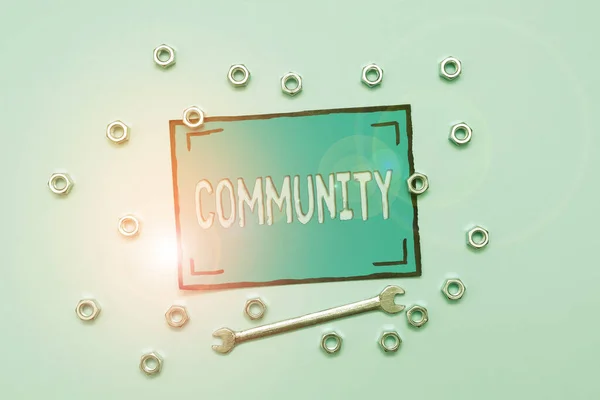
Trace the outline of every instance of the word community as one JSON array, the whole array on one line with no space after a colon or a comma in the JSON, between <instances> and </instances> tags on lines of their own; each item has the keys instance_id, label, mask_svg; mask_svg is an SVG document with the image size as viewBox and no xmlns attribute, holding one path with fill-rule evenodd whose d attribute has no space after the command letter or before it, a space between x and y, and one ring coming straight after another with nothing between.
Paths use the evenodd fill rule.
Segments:
<instances>
[{"instance_id":1,"label":"word community","mask_svg":"<svg viewBox=\"0 0 600 400\"><path fill-rule=\"evenodd\" d=\"M195 204L197 220L201 228L208 229L212 227L216 219L223 228L230 228L237 220L240 227L244 227L247 221L246 208L257 215L258 225L272 225L274 221L274 205L281 212L285 212L287 224L293 223L294 216L299 223L306 224L312 220L316 211L318 222L323 224L326 210L331 219L350 220L354 218L354 210L349 208L350 185L358 186L360 198L362 220L368 220L367 185L375 183L381 195L382 219L389 219L389 208L388 195L392 178L392 170L387 170L383 178L379 171L345 172L330 173L327 177L327 181L319 174L306 176L306 180L302 185L300 176L285 176L279 190L276 187L271 176L256 178L251 193L243 178L238 178L236 184L228 179L221 179L214 188L208 180L200 180L195 187ZM308 205L305 210L301 202L301 184L308 192ZM205 212L202 207L206 200L214 202L214 212ZM336 198L336 185L340 188L342 206L338 213ZM230 207L223 207L228 203Z\"/></svg>"}]
</instances>

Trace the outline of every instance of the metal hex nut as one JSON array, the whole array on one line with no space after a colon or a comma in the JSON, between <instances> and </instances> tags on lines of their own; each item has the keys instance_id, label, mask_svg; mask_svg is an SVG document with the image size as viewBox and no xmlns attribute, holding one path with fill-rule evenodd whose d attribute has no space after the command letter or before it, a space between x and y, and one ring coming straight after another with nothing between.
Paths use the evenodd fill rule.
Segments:
<instances>
[{"instance_id":1,"label":"metal hex nut","mask_svg":"<svg viewBox=\"0 0 600 400\"><path fill-rule=\"evenodd\" d=\"M247 85L250 79L250 73L248 69L245 65L241 64L236 64L231 66L228 72L228 79L234 87L243 87ZM242 80L235 80L235 74L239 71L242 75Z\"/></svg>"},{"instance_id":2,"label":"metal hex nut","mask_svg":"<svg viewBox=\"0 0 600 400\"><path fill-rule=\"evenodd\" d=\"M89 321L93 320L98 316L101 311L101 309L98 303L95 299L83 299L78 302L75 311L78 317L83 321ZM86 313L85 310L89 308L91 311L90 313Z\"/></svg>"},{"instance_id":3,"label":"metal hex nut","mask_svg":"<svg viewBox=\"0 0 600 400\"><path fill-rule=\"evenodd\" d=\"M459 77L462 71L462 66L460 60L454 57L448 57L440 62L440 76L448 80L453 80ZM454 66L454 72L448 72L446 68L449 64Z\"/></svg>"},{"instance_id":4,"label":"metal hex nut","mask_svg":"<svg viewBox=\"0 0 600 400\"><path fill-rule=\"evenodd\" d=\"M366 84L366 85L370 87L374 87L382 83L383 75L383 71L380 67L375 64L370 64L363 67L362 72L362 82ZM368 72L375 71L378 77L374 80L368 80Z\"/></svg>"},{"instance_id":5,"label":"metal hex nut","mask_svg":"<svg viewBox=\"0 0 600 400\"><path fill-rule=\"evenodd\" d=\"M447 279L442 289L442 291L446 297L450 300L458 300L462 298L466 290L464 283L460 279L454 278L452 279ZM457 286L459 290L455 293L450 293L450 286Z\"/></svg>"},{"instance_id":6,"label":"metal hex nut","mask_svg":"<svg viewBox=\"0 0 600 400\"><path fill-rule=\"evenodd\" d=\"M48 181L48 185L50 189L54 194L61 195L67 195L71 190L74 185L74 181L72 179L68 174L64 173L53 173ZM60 181L64 182L64 187L59 187L58 184Z\"/></svg>"},{"instance_id":7,"label":"metal hex nut","mask_svg":"<svg viewBox=\"0 0 600 400\"><path fill-rule=\"evenodd\" d=\"M189 320L189 316L185 307L177 305L174 305L169 308L165 314L166 321L171 327L180 328L184 326ZM178 315L181 318L177 318Z\"/></svg>"},{"instance_id":8,"label":"metal hex nut","mask_svg":"<svg viewBox=\"0 0 600 400\"><path fill-rule=\"evenodd\" d=\"M409 192L413 194L419 195L425 192L429 187L428 177L424 174L415 172L407 180L407 184ZM420 181L422 186L417 188L416 183Z\"/></svg>"},{"instance_id":9,"label":"metal hex nut","mask_svg":"<svg viewBox=\"0 0 600 400\"><path fill-rule=\"evenodd\" d=\"M282 91L290 96L294 96L302 91L303 86L302 85L302 77L298 74L294 72L290 72L286 74L281 78L281 87ZM286 83L290 81L297 81L297 86L293 88L289 89Z\"/></svg>"},{"instance_id":10,"label":"metal hex nut","mask_svg":"<svg viewBox=\"0 0 600 400\"><path fill-rule=\"evenodd\" d=\"M386 331L388 332L383 332L382 336L380 338L379 343L382 349L386 352L396 352L399 348L402 342L402 341L398 333L394 331ZM393 338L393 344L390 346L386 344L386 341L389 337Z\"/></svg>"},{"instance_id":11,"label":"metal hex nut","mask_svg":"<svg viewBox=\"0 0 600 400\"><path fill-rule=\"evenodd\" d=\"M255 299L250 299L246 302L245 306L245 310L244 308L246 314L250 319L255 320L262 318L266 310L266 306L264 302L259 298L253 298ZM251 309L252 307L253 306L257 306L259 310L257 313L253 313Z\"/></svg>"},{"instance_id":12,"label":"metal hex nut","mask_svg":"<svg viewBox=\"0 0 600 400\"><path fill-rule=\"evenodd\" d=\"M117 121L112 122L107 126L106 133L106 137L112 142L116 144L121 144L129 140L129 128L126 124L121 121L117 120ZM118 136L115 133L116 128L122 130L122 135Z\"/></svg>"},{"instance_id":13,"label":"metal hex nut","mask_svg":"<svg viewBox=\"0 0 600 400\"><path fill-rule=\"evenodd\" d=\"M414 305L406 312L406 316L409 323L411 325L415 327L419 328L426 324L428 321L428 313L426 309L427 308L421 307L423 306ZM423 317L419 320L415 321L412 317L412 315L416 312L420 312L422 316Z\"/></svg>"},{"instance_id":14,"label":"metal hex nut","mask_svg":"<svg viewBox=\"0 0 600 400\"><path fill-rule=\"evenodd\" d=\"M175 64L175 52L173 48L165 44L163 44L154 49L154 62L159 66L163 68L167 68ZM165 52L168 56L166 60L163 60L159 57Z\"/></svg>"},{"instance_id":15,"label":"metal hex nut","mask_svg":"<svg viewBox=\"0 0 600 400\"><path fill-rule=\"evenodd\" d=\"M152 375L160 373L162 368L163 360L159 354L155 352L151 352L146 354L142 355L139 366L142 371L147 375ZM153 366L148 363L152 361L155 365Z\"/></svg>"},{"instance_id":16,"label":"metal hex nut","mask_svg":"<svg viewBox=\"0 0 600 400\"><path fill-rule=\"evenodd\" d=\"M331 332L326 334L322 336L321 342L321 346L324 351L329 354L332 354L338 352L341 348L342 344L342 340L343 341L341 336L335 332ZM336 343L334 347L329 347L328 348L327 343L331 338Z\"/></svg>"},{"instance_id":17,"label":"metal hex nut","mask_svg":"<svg viewBox=\"0 0 600 400\"><path fill-rule=\"evenodd\" d=\"M471 140L473 131L466 123L462 122L452 126L449 137L449 140L455 144L460 146L466 144ZM457 132L461 130L465 132L464 138L460 138L457 136Z\"/></svg>"},{"instance_id":18,"label":"metal hex nut","mask_svg":"<svg viewBox=\"0 0 600 400\"><path fill-rule=\"evenodd\" d=\"M196 106L190 106L183 111L183 115L182 120L185 125L192 129L198 128L203 125L205 116L203 110ZM191 117L193 116L197 116L197 121L192 122Z\"/></svg>"},{"instance_id":19,"label":"metal hex nut","mask_svg":"<svg viewBox=\"0 0 600 400\"><path fill-rule=\"evenodd\" d=\"M136 216L132 215L125 215L119 219L118 224L118 229L119 233L125 237L132 237L138 235L140 230L140 220Z\"/></svg>"},{"instance_id":20,"label":"metal hex nut","mask_svg":"<svg viewBox=\"0 0 600 400\"><path fill-rule=\"evenodd\" d=\"M488 245L489 241L489 233L486 229L479 226L475 226L475 227L468 231L467 237L468 245L476 249L480 249ZM476 241L474 238L475 235L482 235L482 240Z\"/></svg>"}]
</instances>

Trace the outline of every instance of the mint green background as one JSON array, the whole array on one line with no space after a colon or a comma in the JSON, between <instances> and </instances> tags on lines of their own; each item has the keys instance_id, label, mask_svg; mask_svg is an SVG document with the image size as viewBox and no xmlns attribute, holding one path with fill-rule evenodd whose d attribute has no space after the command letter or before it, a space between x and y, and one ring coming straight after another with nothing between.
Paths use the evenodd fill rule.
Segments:
<instances>
[{"instance_id":1,"label":"mint green background","mask_svg":"<svg viewBox=\"0 0 600 400\"><path fill-rule=\"evenodd\" d=\"M413 229L414 209L406 181L410 175L406 110L394 111L362 112L243 120L205 122L201 131L221 129L225 131L204 136L190 138L190 151L187 146L186 136L191 130L182 124L176 127L175 141L184 286L249 282L267 282L286 279L313 279L359 277L380 273L408 273L417 271ZM243 178L251 195L258 176L263 179L263 200L266 211L266 188L265 177L270 176L280 194L285 175L290 176L291 194L290 203L294 204L294 175L300 176L300 198L303 211L308 212L307 174L313 176L314 212L312 219L305 225L297 220L294 205L292 223L287 224L285 208L282 212L273 204L273 225L258 225L258 208L253 212L246 206L245 227L239 227L237 179ZM339 213L343 209L341 184L336 182L336 217L332 219L324 205L324 223L318 223L315 174L321 174L328 186L330 173L370 171L373 176L367 187L368 220L362 220L360 185L352 179L348 184L348 206L355 213L352 220L340 220ZM201 196L202 210L205 219L211 213L215 214L212 228L204 229L199 226L196 214L196 183L203 179L211 183L214 192L221 179L228 179L234 186L236 219L233 226L224 229L217 220L215 203L222 200L203 191ZM384 220L382 214L382 197L373 173L378 170L384 181L387 169L393 172L387 195L389 218ZM193 258L196 271L223 269L225 273L218 275L189 276L189 258ZM373 266L373 262L404 260L402 241L407 240L407 265ZM374 127L370 125L390 121L400 125L400 144L396 146L396 135L394 126ZM224 216L230 216L229 191L224 191Z\"/></svg>"},{"instance_id":2,"label":"mint green background","mask_svg":"<svg viewBox=\"0 0 600 400\"><path fill-rule=\"evenodd\" d=\"M542 398L547 399L592 399L600 396L597 368L600 344L598 309L600 270L596 262L600 163L595 115L600 103L597 7L594 2L483 2L470 0L418 2L387 0L370 4L327 1L283 2L252 2L16 2L4 4L0 27L3 61L0 67L1 164L3 175L0 300L0 382L4 399L159 399L188 396L207 398L363 398L382 397L468 399ZM405 103L413 105L416 167L430 176L431 188L419 201L424 276L415 279L305 285L195 294L179 292L176 282L174 229L167 120L180 118L183 108L196 103L212 116ZM409 329L403 315L393 317L373 313L240 346L223 358L211 351L212 331L223 326L239 329L253 326L241 313L246 298L259 294L269 305L264 321L273 321L372 296L387 283L402 283L405 303L427 305L431 321L420 331ZM54 170L68 170L78 183L67 199L57 199L47 190L46 180ZM99 299L104 310L94 325L81 324L73 312L79 298L90 295ZM110 146L103 134L107 123L119 117L132 126L131 142L120 148ZM168 329L162 315L173 302L187 304L193 320L181 332ZM490 228L491 245L481 253L470 252L465 245L465 229L476 223ZM164 371L154 379L147 379L136 366L144 350L155 349L165 356ZM115 230L119 215L135 211L143 220L139 239L124 242ZM448 304L438 290L446 276L460 276L469 288L460 304ZM235 91L226 81L227 68L234 62L244 62L254 74L247 90ZM450 54L462 59L465 71L457 82L443 82L437 75L437 62ZM151 57L153 48L164 41L177 48L177 66L165 72L155 67ZM465 119L474 129L473 142L459 150L446 140L451 123ZM386 357L375 344L381 330L396 328L404 340L400 353ZM345 336L340 356L328 359L317 346L321 334L333 328ZM382 87L372 91L359 82L362 65L376 61L385 71ZM304 76L304 92L290 99L279 90L279 78L291 69Z\"/></svg>"}]
</instances>

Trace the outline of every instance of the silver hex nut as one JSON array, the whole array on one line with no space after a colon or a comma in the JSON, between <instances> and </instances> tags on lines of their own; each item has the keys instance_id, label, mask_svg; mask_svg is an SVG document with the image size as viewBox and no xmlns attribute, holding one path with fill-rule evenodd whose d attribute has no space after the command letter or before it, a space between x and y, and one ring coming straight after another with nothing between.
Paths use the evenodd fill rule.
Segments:
<instances>
[{"instance_id":1,"label":"silver hex nut","mask_svg":"<svg viewBox=\"0 0 600 400\"><path fill-rule=\"evenodd\" d=\"M338 352L341 348L343 340L341 336L335 332L331 332L326 334L322 336L321 341L321 346L324 351L329 354L333 354ZM333 346L328 345L328 342L332 342Z\"/></svg>"},{"instance_id":2,"label":"silver hex nut","mask_svg":"<svg viewBox=\"0 0 600 400\"><path fill-rule=\"evenodd\" d=\"M106 131L106 137L112 142L116 144L121 144L128 141L130 135L129 128L126 124L121 121L117 120L112 122L107 126Z\"/></svg>"},{"instance_id":3,"label":"silver hex nut","mask_svg":"<svg viewBox=\"0 0 600 400\"><path fill-rule=\"evenodd\" d=\"M281 78L281 86L282 92L290 96L294 96L301 92L303 88L302 79L301 75L294 72L290 72L286 74ZM288 87L288 83L294 83L295 81L295 86Z\"/></svg>"},{"instance_id":4,"label":"silver hex nut","mask_svg":"<svg viewBox=\"0 0 600 400\"><path fill-rule=\"evenodd\" d=\"M428 312L426 308L418 305L414 305L407 310L406 314L407 320L409 324L415 327L419 328L423 326L429 321ZM413 317L415 313L421 313L421 318L417 320Z\"/></svg>"},{"instance_id":5,"label":"silver hex nut","mask_svg":"<svg viewBox=\"0 0 600 400\"><path fill-rule=\"evenodd\" d=\"M230 67L228 74L228 79L234 87L242 87L247 86L250 79L250 72L247 67L243 64L235 64ZM236 79L235 74L241 74L241 79Z\"/></svg>"},{"instance_id":6,"label":"silver hex nut","mask_svg":"<svg viewBox=\"0 0 600 400\"><path fill-rule=\"evenodd\" d=\"M428 178L425 174L414 172L407 180L407 184L409 192L413 194L418 195L422 194L429 189L429 183Z\"/></svg>"},{"instance_id":7,"label":"silver hex nut","mask_svg":"<svg viewBox=\"0 0 600 400\"><path fill-rule=\"evenodd\" d=\"M387 331L383 332L380 338L379 343L382 349L386 352L396 352L399 348L402 342L402 340L399 335L396 331Z\"/></svg>"},{"instance_id":8,"label":"silver hex nut","mask_svg":"<svg viewBox=\"0 0 600 400\"><path fill-rule=\"evenodd\" d=\"M383 77L383 72L382 68L375 64L370 64L363 67L362 72L362 82L371 88L380 85L382 81ZM368 74L373 71L376 75L374 80L369 79Z\"/></svg>"},{"instance_id":9,"label":"silver hex nut","mask_svg":"<svg viewBox=\"0 0 600 400\"><path fill-rule=\"evenodd\" d=\"M80 319L83 321L91 321L97 318L101 311L101 307L95 299L83 299L78 302L75 310L78 317Z\"/></svg>"},{"instance_id":10,"label":"silver hex nut","mask_svg":"<svg viewBox=\"0 0 600 400\"><path fill-rule=\"evenodd\" d=\"M246 314L249 318L253 320L257 320L262 318L266 310L266 306L264 302L259 298L248 299L244 309ZM255 313L252 308L256 308L257 310Z\"/></svg>"},{"instance_id":11,"label":"silver hex nut","mask_svg":"<svg viewBox=\"0 0 600 400\"><path fill-rule=\"evenodd\" d=\"M440 71L439 69L440 76L449 81L453 80L459 77L462 72L462 65L460 60L454 57L448 57L440 62ZM453 69L453 71L449 70L449 67Z\"/></svg>"},{"instance_id":12,"label":"silver hex nut","mask_svg":"<svg viewBox=\"0 0 600 400\"><path fill-rule=\"evenodd\" d=\"M466 144L471 140L473 132L472 128L464 122L462 122L452 126L450 131L449 140L458 146ZM459 138L459 133L460 131L462 134Z\"/></svg>"},{"instance_id":13,"label":"silver hex nut","mask_svg":"<svg viewBox=\"0 0 600 400\"><path fill-rule=\"evenodd\" d=\"M480 249L488 245L489 241L489 233L484 227L476 226L469 230L467 236L467 241L468 245L475 249Z\"/></svg>"},{"instance_id":14,"label":"silver hex nut","mask_svg":"<svg viewBox=\"0 0 600 400\"><path fill-rule=\"evenodd\" d=\"M460 279L456 278L447 279L444 284L442 291L447 298L454 301L462 298L465 293L466 289L465 285ZM456 292L451 292L451 287L457 287Z\"/></svg>"},{"instance_id":15,"label":"silver hex nut","mask_svg":"<svg viewBox=\"0 0 600 400\"><path fill-rule=\"evenodd\" d=\"M174 305L169 308L165 314L165 318L168 325L172 327L179 328L183 327L189 320L189 316L185 307L177 305Z\"/></svg>"},{"instance_id":16,"label":"silver hex nut","mask_svg":"<svg viewBox=\"0 0 600 400\"><path fill-rule=\"evenodd\" d=\"M154 375L160 373L163 364L163 360L161 356L156 352L151 352L145 354L141 357L139 366L142 371L147 375Z\"/></svg>"},{"instance_id":17,"label":"silver hex nut","mask_svg":"<svg viewBox=\"0 0 600 400\"><path fill-rule=\"evenodd\" d=\"M50 189L54 194L61 195L66 195L70 192L74 185L73 179L66 173L53 173L50 177L48 181L48 185Z\"/></svg>"},{"instance_id":18,"label":"silver hex nut","mask_svg":"<svg viewBox=\"0 0 600 400\"><path fill-rule=\"evenodd\" d=\"M175 51L172 47L165 44L162 44L154 49L153 57L156 64L162 68L166 68L170 67L175 64L176 60L175 59Z\"/></svg>"}]
</instances>

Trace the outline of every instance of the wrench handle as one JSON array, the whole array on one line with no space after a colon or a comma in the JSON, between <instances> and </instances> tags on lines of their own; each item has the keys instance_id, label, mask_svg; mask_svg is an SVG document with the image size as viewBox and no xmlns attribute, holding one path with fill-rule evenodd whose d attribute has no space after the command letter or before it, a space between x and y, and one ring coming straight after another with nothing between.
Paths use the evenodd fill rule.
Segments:
<instances>
[{"instance_id":1,"label":"wrench handle","mask_svg":"<svg viewBox=\"0 0 600 400\"><path fill-rule=\"evenodd\" d=\"M378 296L373 298L329 309L295 318L260 326L235 333L235 342L239 343L255 339L274 335L311 326L333 320L343 318L349 316L374 310L380 308L380 298Z\"/></svg>"}]
</instances>

